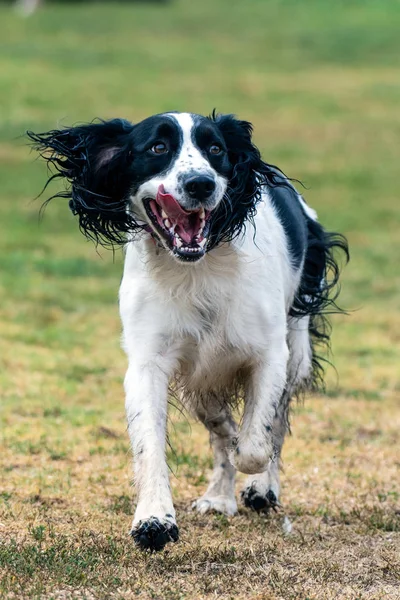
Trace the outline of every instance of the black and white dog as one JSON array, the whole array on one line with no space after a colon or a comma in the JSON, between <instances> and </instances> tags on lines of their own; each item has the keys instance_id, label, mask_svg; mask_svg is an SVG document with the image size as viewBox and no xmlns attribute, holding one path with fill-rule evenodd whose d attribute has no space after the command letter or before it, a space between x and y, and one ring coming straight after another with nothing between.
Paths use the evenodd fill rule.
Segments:
<instances>
[{"instance_id":1,"label":"black and white dog","mask_svg":"<svg viewBox=\"0 0 400 600\"><path fill-rule=\"evenodd\" d=\"M200 513L214 510L229 515L236 514L235 470L250 474L241 496L245 505L255 510L266 510L279 504L279 460L288 422L289 400L301 390L312 387L321 370L315 351L317 341L330 341L323 314L336 307L333 293L340 272L332 252L339 248L347 254L346 240L338 234L327 233L317 221L316 215L279 169L264 162L252 141L252 126L229 115L215 115L208 118L193 114L172 112L153 116L135 125L123 120L101 122L40 134L28 133L43 157L55 168L54 177L62 177L71 185L55 196L67 198L84 234L104 243L126 243L126 260L120 292L120 309L123 326L123 343L130 362L125 381L128 428L132 443L138 500L131 536L140 547L159 550L178 537L165 454L168 397L171 389L210 432L215 467L206 493L193 504ZM231 406L243 399L243 414L239 430L231 415Z\"/></svg>"}]
</instances>

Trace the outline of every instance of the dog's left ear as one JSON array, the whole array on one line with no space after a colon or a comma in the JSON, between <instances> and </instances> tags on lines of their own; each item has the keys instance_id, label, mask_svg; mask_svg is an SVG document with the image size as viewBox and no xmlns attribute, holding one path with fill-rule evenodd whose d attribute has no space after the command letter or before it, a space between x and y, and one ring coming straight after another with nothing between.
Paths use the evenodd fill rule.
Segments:
<instances>
[{"instance_id":1,"label":"dog's left ear","mask_svg":"<svg viewBox=\"0 0 400 600\"><path fill-rule=\"evenodd\" d=\"M252 201L257 191L256 172L263 168L263 164L259 150L252 142L252 136L253 128L251 123L237 119L234 115L219 115L214 112L211 118L218 127L224 138L228 152L228 156L233 169L229 184L230 189L232 193L240 195L243 200Z\"/></svg>"},{"instance_id":2,"label":"dog's left ear","mask_svg":"<svg viewBox=\"0 0 400 600\"><path fill-rule=\"evenodd\" d=\"M239 235L244 229L248 221L252 222L256 213L257 205L261 199L262 190L263 186L284 186L291 187L286 177L280 169L263 161L259 149L252 143L252 136L253 128L250 122L239 120L233 115L219 115L214 111L210 118L218 127L224 138L232 170L224 200L216 210L212 222L210 246L214 246L221 242L230 241Z\"/></svg>"},{"instance_id":3,"label":"dog's left ear","mask_svg":"<svg viewBox=\"0 0 400 600\"><path fill-rule=\"evenodd\" d=\"M237 119L234 115L219 115L214 111L210 118L218 127L224 139L232 169L224 202L220 206L215 212L212 223L210 244L214 246L221 242L230 241L242 232L248 221L252 221L256 212L256 207L261 198L262 185L274 177L268 165L262 161L259 149L252 143L252 133L253 129L251 123Z\"/></svg>"},{"instance_id":4,"label":"dog's left ear","mask_svg":"<svg viewBox=\"0 0 400 600\"><path fill-rule=\"evenodd\" d=\"M78 216L80 228L85 235L103 244L113 244L125 241L124 232L137 230L138 226L126 210L132 177L131 167L132 161L132 133L134 126L126 120L116 119L107 122L103 121L39 134L28 132L28 136L33 142L34 147L47 162L53 172L46 185L53 179L62 178L67 184L67 188L51 197L68 198L70 207L73 213Z\"/></svg>"}]
</instances>

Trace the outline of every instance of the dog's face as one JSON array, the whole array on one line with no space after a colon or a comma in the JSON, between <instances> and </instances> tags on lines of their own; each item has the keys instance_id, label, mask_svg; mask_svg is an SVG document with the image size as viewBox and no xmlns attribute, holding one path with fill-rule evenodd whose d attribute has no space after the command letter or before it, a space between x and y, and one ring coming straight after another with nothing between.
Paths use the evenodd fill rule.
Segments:
<instances>
[{"instance_id":1,"label":"dog's face","mask_svg":"<svg viewBox=\"0 0 400 600\"><path fill-rule=\"evenodd\" d=\"M214 121L200 116L183 113L173 113L150 117L136 126L132 133L132 170L134 177L130 198L132 211L138 218L146 221L153 234L178 260L195 261L202 257L206 250L211 221L213 212L223 200L232 168L223 135Z\"/></svg>"},{"instance_id":2,"label":"dog's face","mask_svg":"<svg viewBox=\"0 0 400 600\"><path fill-rule=\"evenodd\" d=\"M185 113L167 113L151 117L135 125L120 119L52 131L42 134L27 133L41 154L56 171L52 178L61 177L70 182L70 189L60 192L56 196L70 199L71 210L78 216L81 230L88 236L104 244L125 242L127 232L131 239L145 231L150 232L166 250L180 261L195 262L220 243L228 242L241 233L247 222L253 218L263 185L274 182L275 170L261 160L260 153L251 140L252 128L249 122L238 120L231 115L214 115L207 117Z\"/></svg>"}]
</instances>

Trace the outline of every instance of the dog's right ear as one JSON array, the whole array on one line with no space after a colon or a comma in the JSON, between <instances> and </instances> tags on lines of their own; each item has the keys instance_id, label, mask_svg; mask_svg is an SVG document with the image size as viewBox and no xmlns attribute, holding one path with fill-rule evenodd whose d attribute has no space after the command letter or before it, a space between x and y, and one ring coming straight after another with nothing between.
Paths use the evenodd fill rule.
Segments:
<instances>
[{"instance_id":1,"label":"dog's right ear","mask_svg":"<svg viewBox=\"0 0 400 600\"><path fill-rule=\"evenodd\" d=\"M132 179L132 134L134 126L126 120L116 119L106 122L100 122L37 134L32 132L27 132L28 137L32 140L33 146L47 162L52 173L45 187L54 179L61 178L66 181L67 187L50 198L58 197L69 198L69 204L73 213L79 217L79 224L82 231L86 236L106 245L124 242L126 232L141 228L127 210Z\"/></svg>"}]
</instances>

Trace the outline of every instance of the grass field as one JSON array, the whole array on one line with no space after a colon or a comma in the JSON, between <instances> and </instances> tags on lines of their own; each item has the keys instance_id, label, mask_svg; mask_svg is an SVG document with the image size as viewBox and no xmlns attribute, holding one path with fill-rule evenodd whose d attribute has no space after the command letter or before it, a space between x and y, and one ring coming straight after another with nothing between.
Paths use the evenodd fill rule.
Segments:
<instances>
[{"instance_id":1,"label":"grass field","mask_svg":"<svg viewBox=\"0 0 400 600\"><path fill-rule=\"evenodd\" d=\"M30 19L21 19L5 4L0 5L0 327L0 598L199 599L400 599L400 268L398 176L400 160L400 2L396 0L306 0L201 0L175 0L168 4L47 5ZM200 516L190 511L191 501L204 492L212 459L203 428L172 412L171 419L171 475L182 541L159 555L139 554L128 535L132 514L131 461L125 422L122 383L126 361L119 347L120 327L116 297L122 268L122 254L96 250L80 234L66 204L56 200L38 222L39 201L33 201L45 181L45 167L33 158L20 135L27 129L39 131L94 118L119 116L134 120L169 109L208 113L215 107L222 112L233 112L255 123L255 138L266 159L307 185L306 197L329 228L344 232L350 240L352 259L344 274L341 304L353 312L334 319L333 356L339 376L329 370L326 395L310 398L293 412L293 435L285 442L282 510L266 518L241 509L238 517ZM292 533L285 536L282 526L285 515L292 523Z\"/></svg>"}]
</instances>

